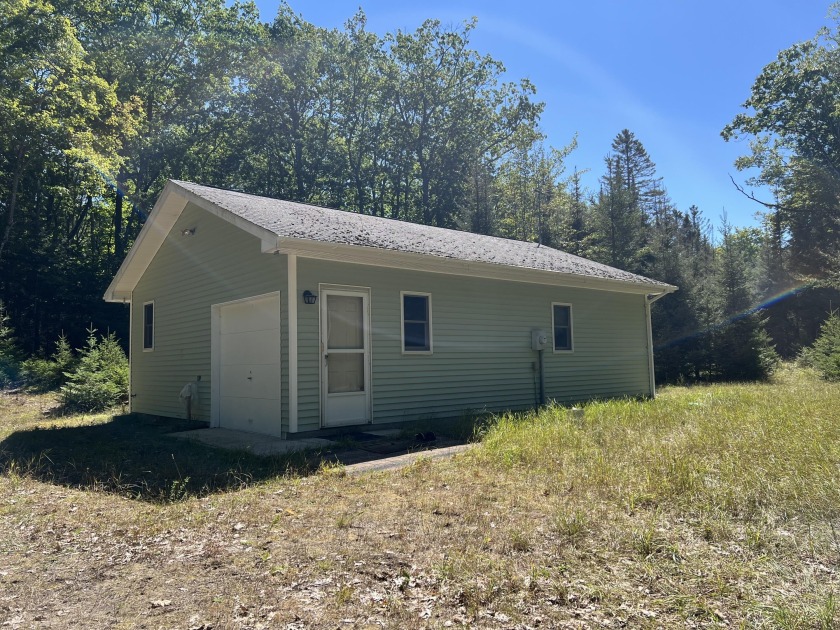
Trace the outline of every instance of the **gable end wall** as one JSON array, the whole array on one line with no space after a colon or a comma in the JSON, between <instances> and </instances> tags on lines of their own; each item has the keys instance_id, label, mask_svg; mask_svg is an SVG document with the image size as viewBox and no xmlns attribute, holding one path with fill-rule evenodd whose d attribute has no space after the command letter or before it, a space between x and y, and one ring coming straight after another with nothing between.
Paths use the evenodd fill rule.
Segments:
<instances>
[{"instance_id":1,"label":"gable end wall","mask_svg":"<svg viewBox=\"0 0 840 630\"><path fill-rule=\"evenodd\" d=\"M284 431L288 425L287 330L286 324L288 309L286 256L261 254L259 239L191 204L187 205L134 290L132 298L131 381L132 411L170 417L186 418L186 411L178 396L182 387L200 375L198 408L193 410L193 418L210 421L211 351L211 305L277 291L281 291L282 327L282 415ZM155 300L155 350L145 353L142 348L143 303ZM195 235L184 237L182 230L195 227Z\"/></svg>"}]
</instances>

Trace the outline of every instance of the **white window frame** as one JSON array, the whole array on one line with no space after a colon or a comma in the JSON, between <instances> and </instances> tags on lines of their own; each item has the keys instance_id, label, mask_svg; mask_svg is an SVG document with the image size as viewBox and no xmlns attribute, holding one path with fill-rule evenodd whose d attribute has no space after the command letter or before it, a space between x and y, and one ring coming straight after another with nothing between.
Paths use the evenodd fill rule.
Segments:
<instances>
[{"instance_id":1,"label":"white window frame","mask_svg":"<svg viewBox=\"0 0 840 630\"><path fill-rule=\"evenodd\" d=\"M433 355L433 327L432 304L432 294L427 292L413 291L400 291L400 330L401 350L403 355L420 356L429 355ZM427 301L428 327L428 350L406 350L405 343L405 323L404 302L405 296L416 297L425 297Z\"/></svg>"},{"instance_id":2,"label":"white window frame","mask_svg":"<svg viewBox=\"0 0 840 630\"><path fill-rule=\"evenodd\" d=\"M143 302L141 321L142 322L141 329L141 345L143 352L153 352L155 348L156 329L157 317L155 304L155 300ZM146 308L149 304L152 306L151 346L146 348L146 338L145 334L146 328Z\"/></svg>"},{"instance_id":3,"label":"white window frame","mask_svg":"<svg viewBox=\"0 0 840 630\"><path fill-rule=\"evenodd\" d=\"M571 303L552 302L551 307L552 337L552 344L553 352L557 354L562 353L566 354L574 352L574 327L573 308ZM556 328L555 323L555 306L567 307L569 310L569 347L558 349L556 345L555 332Z\"/></svg>"}]
</instances>

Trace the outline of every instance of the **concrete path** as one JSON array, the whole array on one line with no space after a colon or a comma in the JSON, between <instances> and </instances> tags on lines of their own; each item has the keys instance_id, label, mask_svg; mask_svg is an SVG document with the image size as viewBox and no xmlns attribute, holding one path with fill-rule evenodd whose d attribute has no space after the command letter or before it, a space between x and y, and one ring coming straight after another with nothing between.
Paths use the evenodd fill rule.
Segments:
<instances>
[{"instance_id":1,"label":"concrete path","mask_svg":"<svg viewBox=\"0 0 840 630\"><path fill-rule=\"evenodd\" d=\"M396 470L410 465L419 459L424 458L433 460L452 457L471 448L474 444L469 443L425 450L394 456L382 456L377 459L345 465L345 470L348 475L355 475L373 472Z\"/></svg>"},{"instance_id":2,"label":"concrete path","mask_svg":"<svg viewBox=\"0 0 840 630\"><path fill-rule=\"evenodd\" d=\"M328 449L336 445L333 441L317 438L286 440L276 437L219 428L206 428L188 431L172 433L172 437L197 441L216 448L222 448L232 450L240 450L263 456L274 455L281 455L305 450Z\"/></svg>"},{"instance_id":3,"label":"concrete path","mask_svg":"<svg viewBox=\"0 0 840 630\"><path fill-rule=\"evenodd\" d=\"M244 451L261 456L282 455L309 450L322 453L324 461L330 461L343 465L347 474L357 475L372 472L395 470L409 465L421 458L434 459L448 458L465 451L474 445L458 443L444 438L421 449L407 453L379 454L323 438L312 438L285 440L280 438L219 428L197 429L169 434L178 439L194 440L215 448ZM369 431L384 436L393 435L399 431Z\"/></svg>"}]
</instances>

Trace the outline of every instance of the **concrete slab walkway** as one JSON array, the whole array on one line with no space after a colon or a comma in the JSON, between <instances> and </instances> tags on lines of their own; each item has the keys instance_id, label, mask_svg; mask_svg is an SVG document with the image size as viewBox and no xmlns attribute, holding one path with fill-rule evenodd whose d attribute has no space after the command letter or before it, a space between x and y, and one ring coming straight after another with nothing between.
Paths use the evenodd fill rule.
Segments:
<instances>
[{"instance_id":1,"label":"concrete slab walkway","mask_svg":"<svg viewBox=\"0 0 840 630\"><path fill-rule=\"evenodd\" d=\"M197 441L216 448L246 451L260 456L281 455L306 450L328 449L336 444L333 441L319 438L313 438L293 440L286 440L276 437L219 428L207 428L180 432L170 434L172 437Z\"/></svg>"},{"instance_id":2,"label":"concrete slab walkway","mask_svg":"<svg viewBox=\"0 0 840 630\"><path fill-rule=\"evenodd\" d=\"M383 456L376 459L345 465L345 470L348 475L357 475L366 473L387 471L399 469L412 464L419 459L424 458L433 460L452 457L471 448L475 444L469 443L439 448L434 448L393 456Z\"/></svg>"},{"instance_id":3,"label":"concrete slab walkway","mask_svg":"<svg viewBox=\"0 0 840 630\"><path fill-rule=\"evenodd\" d=\"M398 469L409 465L421 458L436 459L452 457L469 449L474 444L465 444L442 438L431 444L419 446L410 452L400 452L392 454L378 454L333 440L322 438L288 439L219 428L206 428L169 434L174 438L181 439L194 440L215 448L244 451L261 456L283 455L308 450L319 453L325 462L337 463L343 465L347 474L353 475ZM381 431L375 433L383 435L394 435L395 431Z\"/></svg>"}]
</instances>

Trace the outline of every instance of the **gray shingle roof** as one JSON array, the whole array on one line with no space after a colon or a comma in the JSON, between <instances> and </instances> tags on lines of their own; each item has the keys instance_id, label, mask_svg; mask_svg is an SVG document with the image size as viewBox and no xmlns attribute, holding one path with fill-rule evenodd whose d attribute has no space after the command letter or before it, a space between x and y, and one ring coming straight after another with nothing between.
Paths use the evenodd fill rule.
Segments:
<instances>
[{"instance_id":1,"label":"gray shingle roof","mask_svg":"<svg viewBox=\"0 0 840 630\"><path fill-rule=\"evenodd\" d=\"M519 241L359 214L209 187L181 181L172 181L178 186L278 236L420 254L472 262L480 262L652 285L666 289L670 285L541 245Z\"/></svg>"}]
</instances>

